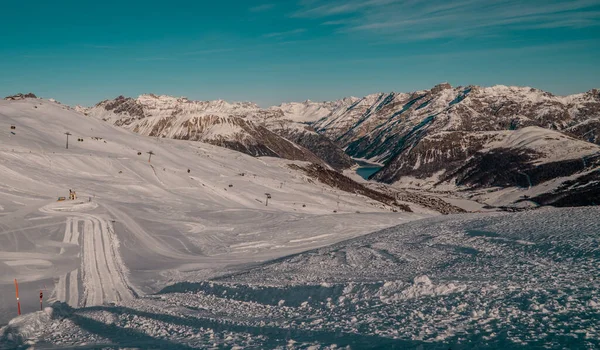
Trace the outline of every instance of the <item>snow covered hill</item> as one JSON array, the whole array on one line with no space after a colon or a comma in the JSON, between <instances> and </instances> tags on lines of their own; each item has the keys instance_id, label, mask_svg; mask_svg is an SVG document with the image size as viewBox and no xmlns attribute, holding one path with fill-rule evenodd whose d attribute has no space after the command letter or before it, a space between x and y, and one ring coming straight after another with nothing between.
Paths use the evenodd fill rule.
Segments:
<instances>
[{"instance_id":1,"label":"snow covered hill","mask_svg":"<svg viewBox=\"0 0 600 350\"><path fill-rule=\"evenodd\" d=\"M291 166L308 166L310 163L267 157L255 158L242 153L203 143L149 137L136 134L52 101L33 98L25 98L0 102L0 324L15 316L13 279L19 280L23 310L27 313L38 309L37 296L40 289L45 291L45 302L62 301L72 306L90 306L130 299L164 287L167 283L190 279L198 279L236 269L238 265L250 264L332 243L435 213L416 204L410 209L423 214L402 212L401 206L358 193L356 188L349 192L322 182ZM57 198L69 196L69 188L77 192L78 200L57 202Z\"/></svg>"},{"instance_id":2,"label":"snow covered hill","mask_svg":"<svg viewBox=\"0 0 600 350\"><path fill-rule=\"evenodd\" d=\"M289 126L282 128L276 121L280 121L281 112L262 109L255 104L247 102L229 103L222 100L210 101L191 101L186 98L178 98L161 95L146 94L134 99L121 96L113 100L103 101L91 108L77 107L79 111L143 135L165 138L205 142L239 151L254 156L264 156L279 157L292 160L300 160L318 163L324 163L318 155L323 153L324 146L328 151L324 160L337 169L347 168L353 164L350 158L346 155L330 140L306 129L308 126L296 125L294 135L308 135L304 137L295 137L293 142L287 139Z\"/></svg>"}]
</instances>

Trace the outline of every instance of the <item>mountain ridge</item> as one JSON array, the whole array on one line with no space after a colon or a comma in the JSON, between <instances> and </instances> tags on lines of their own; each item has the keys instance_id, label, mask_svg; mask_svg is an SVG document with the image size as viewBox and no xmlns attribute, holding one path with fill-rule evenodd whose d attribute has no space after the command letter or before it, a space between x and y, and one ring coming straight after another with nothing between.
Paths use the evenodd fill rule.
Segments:
<instances>
[{"instance_id":1,"label":"mountain ridge","mask_svg":"<svg viewBox=\"0 0 600 350\"><path fill-rule=\"evenodd\" d=\"M134 98L120 96L115 99L103 101L90 108L75 106L77 110L144 135L202 141L229 148L256 156L273 156L329 165L339 171L355 165L353 158L385 164L371 179L391 184L406 184L408 179L420 186L433 187L447 185L474 190L499 183L492 181L464 181L473 178L473 171L490 163L483 153L489 151L496 155L522 160L521 165L513 170L517 172L532 171L531 164L571 161L567 159L552 159L563 147L584 149L581 142L600 145L600 93L598 89L564 96L529 87L499 85L484 87L474 85L453 87L445 82L429 89L410 92L374 93L361 98L349 97L333 101L317 102L309 101L284 103L264 109L252 102L198 101L164 95L144 94ZM533 149L510 143L504 147L492 147L493 140L503 139L532 126L548 131L533 132L548 145L537 144ZM523 186L523 176L519 179L506 182L505 186ZM551 180L551 174L538 175L541 179ZM584 169L574 167L574 171L586 176ZM551 153L538 152L539 147L549 149ZM584 157L591 157L595 151L591 150ZM519 158L523 152L529 155L525 158Z\"/></svg>"},{"instance_id":2,"label":"mountain ridge","mask_svg":"<svg viewBox=\"0 0 600 350\"><path fill-rule=\"evenodd\" d=\"M170 138L194 141L200 141L242 152L254 156L269 156L295 160L301 160L323 164L323 161L309 150L282 137L255 122L263 111L255 104L247 102L231 104L223 100L207 101L191 101L184 97L173 97L164 95L144 94L135 99L121 96L113 100L105 100L90 108L79 108L79 110L110 123L143 135L160 138Z\"/></svg>"}]
</instances>

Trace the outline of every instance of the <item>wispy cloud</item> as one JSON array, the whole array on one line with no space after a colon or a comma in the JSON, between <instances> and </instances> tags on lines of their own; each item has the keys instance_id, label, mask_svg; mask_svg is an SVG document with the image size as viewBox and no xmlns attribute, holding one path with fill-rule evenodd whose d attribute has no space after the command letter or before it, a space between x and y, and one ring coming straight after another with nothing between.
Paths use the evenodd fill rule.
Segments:
<instances>
[{"instance_id":1,"label":"wispy cloud","mask_svg":"<svg viewBox=\"0 0 600 350\"><path fill-rule=\"evenodd\" d=\"M249 11L252 12L264 12L273 9L275 6L275 4L271 3L267 3L260 5L249 8Z\"/></svg>"},{"instance_id":2,"label":"wispy cloud","mask_svg":"<svg viewBox=\"0 0 600 350\"><path fill-rule=\"evenodd\" d=\"M302 33L306 31L306 29L302 28L297 29L288 31L280 32L266 33L268 34L263 35L263 37L268 38L276 38L285 37Z\"/></svg>"},{"instance_id":3,"label":"wispy cloud","mask_svg":"<svg viewBox=\"0 0 600 350\"><path fill-rule=\"evenodd\" d=\"M218 48L214 49L202 49L194 51L180 52L173 52L168 55L158 56L136 57L135 60L141 62L164 61L188 60L202 57L215 55L221 53L231 52L235 50L232 48Z\"/></svg>"},{"instance_id":4,"label":"wispy cloud","mask_svg":"<svg viewBox=\"0 0 600 350\"><path fill-rule=\"evenodd\" d=\"M319 1L309 2L307 6L305 1L305 8L296 12L291 16L296 17L321 17L351 13L372 7L389 5L399 1L395 0L367 0L365 1L354 1L346 2L348 1L341 2L329 1L323 2Z\"/></svg>"},{"instance_id":5,"label":"wispy cloud","mask_svg":"<svg viewBox=\"0 0 600 350\"><path fill-rule=\"evenodd\" d=\"M402 37L407 40L464 37L497 34L501 34L507 30L545 29L552 28L583 28L600 26L600 2L596 0L530 0L526 1L512 0L483 1L479 0L460 0L452 2L440 0L304 0L298 3L298 9L289 16L299 18L323 19L322 25L334 26L335 30L342 33L359 32L367 32Z\"/></svg>"},{"instance_id":6,"label":"wispy cloud","mask_svg":"<svg viewBox=\"0 0 600 350\"><path fill-rule=\"evenodd\" d=\"M337 25L344 25L349 23L349 21L344 19L340 20L332 20L321 23L324 25L336 26Z\"/></svg>"}]
</instances>

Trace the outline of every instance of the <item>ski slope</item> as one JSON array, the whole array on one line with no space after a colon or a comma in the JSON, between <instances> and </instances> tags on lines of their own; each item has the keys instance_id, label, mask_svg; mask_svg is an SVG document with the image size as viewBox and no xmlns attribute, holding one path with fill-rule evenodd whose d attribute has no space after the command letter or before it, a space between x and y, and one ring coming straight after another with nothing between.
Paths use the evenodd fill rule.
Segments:
<instances>
[{"instance_id":1,"label":"ski slope","mask_svg":"<svg viewBox=\"0 0 600 350\"><path fill-rule=\"evenodd\" d=\"M74 270L60 277L55 288L56 301L67 302L71 307L88 306L95 306L110 302L132 299L136 294L130 286L126 275L126 271L119 252L119 242L111 222L101 217L84 213L86 209L95 208L95 203L59 203L40 208L40 211L49 214L67 212L63 242L80 246L80 255L82 260L81 281L83 288L83 296L79 292L79 269ZM61 247L61 252L65 251Z\"/></svg>"},{"instance_id":2,"label":"ski slope","mask_svg":"<svg viewBox=\"0 0 600 350\"><path fill-rule=\"evenodd\" d=\"M432 212L394 213L386 205L361 196L335 190L288 167L290 160L257 158L206 144L172 140L157 140L133 134L50 101L31 99L19 101L0 101L0 321L0 348L163 348L176 349L211 348L415 348L468 349L491 348L595 348L600 347L599 208L546 208L514 214L496 213L435 216ZM14 278L19 279L23 316L15 318ZM67 196L69 188L77 191L78 200L56 202L57 196ZM45 310L39 311L38 292L43 290ZM66 131L71 131L69 150L65 149ZM265 193L272 194L267 207ZM147 151L155 153L149 163Z\"/></svg>"},{"instance_id":3,"label":"ski slope","mask_svg":"<svg viewBox=\"0 0 600 350\"><path fill-rule=\"evenodd\" d=\"M61 300L72 307L88 307L129 300L161 289L170 283L202 279L238 270L244 266L330 244L429 215L410 213L393 213L390 207L365 197L333 189L288 167L291 161L272 158L255 158L233 151L201 143L149 138L112 126L107 122L87 116L58 103L37 98L0 102L0 325L16 316L13 280L19 279L23 312L39 310L38 293L43 289L46 304ZM57 202L58 196L68 197L69 188L77 192L78 200ZM66 150L66 131L72 133ZM270 193L272 197L266 207L265 193ZM154 153L149 163L149 150Z\"/></svg>"},{"instance_id":4,"label":"ski slope","mask_svg":"<svg viewBox=\"0 0 600 350\"><path fill-rule=\"evenodd\" d=\"M593 349L600 347L600 292L599 207L549 208L515 214L465 214L430 218L414 221L329 246L290 256L209 281L175 283L154 294L107 305L75 309L64 303L15 320L0 332L0 344L26 344L42 347L84 347L197 349L216 348L306 349L364 348L407 349L501 349L546 348Z\"/></svg>"}]
</instances>

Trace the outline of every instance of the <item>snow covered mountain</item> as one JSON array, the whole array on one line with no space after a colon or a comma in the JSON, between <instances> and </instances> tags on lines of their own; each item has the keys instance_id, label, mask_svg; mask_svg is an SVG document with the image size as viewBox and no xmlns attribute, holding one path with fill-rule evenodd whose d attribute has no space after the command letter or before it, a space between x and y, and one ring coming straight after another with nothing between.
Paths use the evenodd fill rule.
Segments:
<instances>
[{"instance_id":1,"label":"snow covered mountain","mask_svg":"<svg viewBox=\"0 0 600 350\"><path fill-rule=\"evenodd\" d=\"M308 130L308 126L296 126L293 133L288 132L289 127L282 128L275 120L281 120L281 112L274 110L264 110L255 104L247 102L229 103L222 100L210 101L192 101L187 99L149 94L142 95L135 99L121 96L113 100L102 101L92 108L80 110L88 114L140 134L149 136L206 142L235 150L254 156L266 156L279 157L292 160L301 160L319 163L325 163L317 156L324 155L323 159L334 168L345 169L353 164L350 158L328 139ZM327 149L327 153L322 152Z\"/></svg>"},{"instance_id":2,"label":"snow covered mountain","mask_svg":"<svg viewBox=\"0 0 600 350\"><path fill-rule=\"evenodd\" d=\"M597 322L600 313L598 232L599 207L577 208L543 208L520 213L470 213L444 217L418 204L430 199L407 204L412 214L390 194L356 182L319 164L268 157L258 158L210 144L139 135L50 100L22 96L0 102L0 297L0 322L0 348L165 348L169 349L242 348L522 348L597 348L600 344ZM590 144L535 126L514 131L478 132L490 137L473 141L485 156L505 149L522 150L524 162L544 169L555 161L562 161L556 172L598 161L587 155ZM505 181L504 175L487 172L485 177L473 177L469 166L455 175L468 183ZM18 279L22 316L16 316L14 279ZM56 201L71 189L77 192L79 199ZM490 162L475 155L478 169ZM452 206L436 203L449 214ZM40 312L39 293L43 292L43 308ZM569 162L576 155L582 165ZM573 187L583 179L573 178Z\"/></svg>"},{"instance_id":3,"label":"snow covered mountain","mask_svg":"<svg viewBox=\"0 0 600 350\"><path fill-rule=\"evenodd\" d=\"M340 100L327 102L315 102L308 100L301 102L294 102L284 103L278 106L272 107L269 109L283 112L286 119L296 122L303 123L311 123L330 116L334 111L347 108L347 107L352 105L359 101L360 99L356 97L348 97Z\"/></svg>"},{"instance_id":4,"label":"snow covered mountain","mask_svg":"<svg viewBox=\"0 0 600 350\"><path fill-rule=\"evenodd\" d=\"M395 182L397 186L417 187L430 189L434 187L450 189L474 190L492 188L519 188L520 197L511 199L517 201L522 198L527 198L540 205L570 206L575 205L593 205L600 196L600 146L572 138L556 131L531 126L512 131L467 132L461 131L447 131L425 136L410 151L390 161L386 167L373 177L384 182Z\"/></svg>"},{"instance_id":5,"label":"snow covered mountain","mask_svg":"<svg viewBox=\"0 0 600 350\"><path fill-rule=\"evenodd\" d=\"M501 86L487 87L471 86L454 88L445 82L427 90L404 93L379 93L360 98L351 97L331 102L291 102L264 110L251 103L229 103L222 101L198 102L164 96L144 95L135 100L123 98L102 102L87 112L144 135L200 140L242 151L254 155L269 155L317 162L317 157L336 169L345 169L355 165L351 157L382 163L386 165L370 178L381 182L424 186L428 188L448 184L471 190L492 187L523 187L522 179L534 178L527 188L554 180L552 191L564 188L560 192L572 192L571 200L557 193L539 202L549 204L561 198L561 202L568 203L580 192L562 183L575 177L593 182L595 162L587 162L583 167L568 167L569 171L554 172L554 167L566 161L577 163L583 157L593 157L599 151L592 145L600 143L600 92L596 90L569 96L556 96L534 88ZM484 166L480 162L486 162L486 170L476 175L481 179L492 173L505 173L508 169L516 175L511 181L468 181L465 172L469 168L471 180ZM483 155L492 148L497 157L528 153L527 157L520 156L519 166L505 167L503 162L489 161L491 154ZM509 143L500 147L501 139L518 139L524 135L532 138L525 152L522 144ZM311 151L306 153L279 138L290 141ZM531 127L538 127L547 130L533 132L521 131ZM562 155L558 154L564 149L576 150ZM541 156L548 165L540 168ZM542 177L539 169L546 169ZM580 187L588 182L577 182ZM589 195L594 198L596 189Z\"/></svg>"},{"instance_id":6,"label":"snow covered mountain","mask_svg":"<svg viewBox=\"0 0 600 350\"><path fill-rule=\"evenodd\" d=\"M308 125L282 118L266 120L263 124L270 130L287 139L310 150L322 160L335 169L340 170L346 169L355 165L355 161L329 138L316 132Z\"/></svg>"},{"instance_id":7,"label":"snow covered mountain","mask_svg":"<svg viewBox=\"0 0 600 350\"><path fill-rule=\"evenodd\" d=\"M297 120L307 120L318 132L331 138L351 156L384 163L384 167L371 178L388 183L413 183L432 186L450 182L457 185L467 185L471 188L520 186L527 176L533 177L531 187L561 176L564 181L572 181L569 177L577 173L579 178L593 180L587 174L598 166L593 161L579 167L569 167L560 172L552 169L565 161L583 164L580 157L594 157L598 150L595 144L600 144L600 91L594 90L585 93L561 97L533 88L500 86L488 87L471 86L454 88L445 83L428 90L405 93L372 94L361 99L346 99L334 102L281 105L284 115ZM470 172L469 178L483 178L494 172L505 173L510 169L515 175L511 181L465 181L467 168ZM491 150L499 158L523 153L526 148L529 156L520 158L519 166L506 167L505 162L489 161ZM516 139L527 138L527 144L510 142L502 145L500 139ZM545 128L533 132L529 127ZM481 162L487 162L485 174ZM579 191L571 191L575 197ZM563 197L565 203L571 202Z\"/></svg>"},{"instance_id":8,"label":"snow covered mountain","mask_svg":"<svg viewBox=\"0 0 600 350\"><path fill-rule=\"evenodd\" d=\"M589 142L600 143L599 125L600 121L600 93L597 89L585 93L561 97L539 90L526 87L509 87L505 86L483 87L474 86L453 88L447 82L428 90L405 93L383 93L373 94L360 99L346 99L335 102L323 102L320 107L300 108L280 107L286 116L295 119L303 119L298 114L305 111L307 120L315 120L313 110L319 110L321 118L312 122L312 126L319 132L329 137L346 149L346 153L356 158L365 158L385 163L407 147L407 138L418 139L426 134L442 131L496 131L521 128L527 126L537 126L569 133L578 138ZM328 115L322 110L330 110Z\"/></svg>"}]
</instances>

